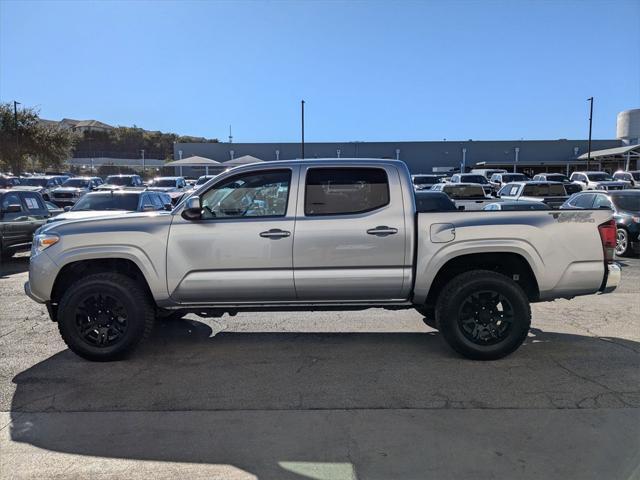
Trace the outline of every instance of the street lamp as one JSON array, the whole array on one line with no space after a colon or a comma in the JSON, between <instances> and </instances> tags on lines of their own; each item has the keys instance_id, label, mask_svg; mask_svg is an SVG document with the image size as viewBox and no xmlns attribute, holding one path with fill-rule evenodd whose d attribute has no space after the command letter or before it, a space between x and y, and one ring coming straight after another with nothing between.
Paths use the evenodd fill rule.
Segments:
<instances>
[{"instance_id":1,"label":"street lamp","mask_svg":"<svg viewBox=\"0 0 640 480\"><path fill-rule=\"evenodd\" d=\"M588 146L587 161L587 172L589 169L590 161L591 157L591 153L592 131L592 123L593 107L594 97L590 97L586 100L590 102L589 128Z\"/></svg>"},{"instance_id":2,"label":"street lamp","mask_svg":"<svg viewBox=\"0 0 640 480\"><path fill-rule=\"evenodd\" d=\"M16 155L18 159L20 158L19 149L19 137L18 124L17 109L17 105L20 105L21 103L14 100L13 105L14 103L14 119L15 135L16 151ZM19 174L21 172L15 172L15 174ZM18 164L18 168L20 168L19 166Z\"/></svg>"}]
</instances>

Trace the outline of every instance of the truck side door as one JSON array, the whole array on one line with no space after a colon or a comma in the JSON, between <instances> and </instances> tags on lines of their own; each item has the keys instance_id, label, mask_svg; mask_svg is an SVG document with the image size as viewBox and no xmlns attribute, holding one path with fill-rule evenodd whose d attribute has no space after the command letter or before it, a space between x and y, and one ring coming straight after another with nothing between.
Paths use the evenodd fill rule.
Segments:
<instances>
[{"instance_id":1,"label":"truck side door","mask_svg":"<svg viewBox=\"0 0 640 480\"><path fill-rule=\"evenodd\" d=\"M182 303L242 303L295 300L293 277L293 237L297 196L293 188L297 188L299 167L294 165L285 167L279 166L246 172L222 179L200 195L203 211L201 220L187 220L178 215L174 215L167 246L167 285L172 297Z\"/></svg>"},{"instance_id":2,"label":"truck side door","mask_svg":"<svg viewBox=\"0 0 640 480\"><path fill-rule=\"evenodd\" d=\"M386 300L403 298L403 285L409 282L411 267L405 264L405 240L406 231L400 174L394 166L303 166L300 172L300 183L293 250L294 276L297 299L305 301Z\"/></svg>"}]
</instances>

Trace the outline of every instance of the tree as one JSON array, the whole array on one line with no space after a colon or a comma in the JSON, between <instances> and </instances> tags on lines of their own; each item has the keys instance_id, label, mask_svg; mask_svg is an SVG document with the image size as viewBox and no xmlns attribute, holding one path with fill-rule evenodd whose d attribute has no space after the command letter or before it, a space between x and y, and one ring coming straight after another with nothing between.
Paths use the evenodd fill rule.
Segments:
<instances>
[{"instance_id":1,"label":"tree","mask_svg":"<svg viewBox=\"0 0 640 480\"><path fill-rule=\"evenodd\" d=\"M45 124L39 120L38 111L32 108L20 108L17 112L17 126L12 103L0 103L0 160L15 174L21 173L24 169L27 157L31 157L43 169L50 167L59 167L63 161L69 158L75 141L75 136L69 131Z\"/></svg>"}]
</instances>

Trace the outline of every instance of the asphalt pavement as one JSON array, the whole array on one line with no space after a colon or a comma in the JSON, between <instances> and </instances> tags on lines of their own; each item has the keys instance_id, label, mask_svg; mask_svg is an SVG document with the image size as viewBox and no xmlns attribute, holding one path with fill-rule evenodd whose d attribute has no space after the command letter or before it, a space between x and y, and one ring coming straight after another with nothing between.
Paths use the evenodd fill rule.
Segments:
<instances>
[{"instance_id":1,"label":"asphalt pavement","mask_svg":"<svg viewBox=\"0 0 640 480\"><path fill-rule=\"evenodd\" d=\"M0 266L0 479L130 478L282 479L287 480L318 479L640 479L640 259L624 259L622 285L615 293L533 305L532 331L524 346L508 358L493 362L473 362L454 354L415 311L386 311L294 313L245 313L213 320L190 315L187 320L159 323L151 338L129 361L91 364L67 351L44 307L29 300L22 291L29 259L21 256Z\"/></svg>"}]
</instances>

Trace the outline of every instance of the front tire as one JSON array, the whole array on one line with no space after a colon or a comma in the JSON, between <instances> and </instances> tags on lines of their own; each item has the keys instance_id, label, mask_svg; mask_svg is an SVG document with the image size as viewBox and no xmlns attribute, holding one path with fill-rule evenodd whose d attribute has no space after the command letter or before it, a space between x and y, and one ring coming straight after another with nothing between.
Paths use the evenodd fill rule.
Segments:
<instances>
[{"instance_id":1,"label":"front tire","mask_svg":"<svg viewBox=\"0 0 640 480\"><path fill-rule=\"evenodd\" d=\"M457 352L468 358L478 360L494 360L504 357L517 349L525 340L529 331L531 316L528 298L520 286L507 276L491 271L480 270L463 273L453 278L443 289L436 306L436 320L440 331L447 343Z\"/></svg>"},{"instance_id":2,"label":"front tire","mask_svg":"<svg viewBox=\"0 0 640 480\"><path fill-rule=\"evenodd\" d=\"M69 287L59 303L57 318L60 333L67 346L76 354L88 360L97 361L111 361L123 358L133 351L143 339L151 333L155 318L155 308L148 294L137 281L117 273L98 273L81 278Z\"/></svg>"}]
</instances>

